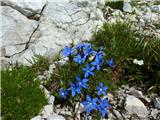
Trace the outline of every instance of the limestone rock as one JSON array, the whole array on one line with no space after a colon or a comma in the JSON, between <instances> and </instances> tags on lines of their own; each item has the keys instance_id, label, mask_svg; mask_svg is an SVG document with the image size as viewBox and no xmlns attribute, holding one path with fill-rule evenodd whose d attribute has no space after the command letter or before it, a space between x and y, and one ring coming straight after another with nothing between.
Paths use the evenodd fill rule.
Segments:
<instances>
[{"instance_id":1,"label":"limestone rock","mask_svg":"<svg viewBox=\"0 0 160 120\"><path fill-rule=\"evenodd\" d=\"M113 110L114 115L119 119L123 119L122 115L116 110Z\"/></svg>"},{"instance_id":2,"label":"limestone rock","mask_svg":"<svg viewBox=\"0 0 160 120\"><path fill-rule=\"evenodd\" d=\"M42 112L44 118L48 117L53 113L53 105L48 105L44 106L44 108ZM46 117L44 117L44 116L45 116Z\"/></svg>"},{"instance_id":3,"label":"limestone rock","mask_svg":"<svg viewBox=\"0 0 160 120\"><path fill-rule=\"evenodd\" d=\"M41 116L39 115L34 117L30 120L41 120Z\"/></svg>"},{"instance_id":4,"label":"limestone rock","mask_svg":"<svg viewBox=\"0 0 160 120\"><path fill-rule=\"evenodd\" d=\"M154 12L160 13L160 5L154 5L149 8Z\"/></svg>"},{"instance_id":5,"label":"limestone rock","mask_svg":"<svg viewBox=\"0 0 160 120\"><path fill-rule=\"evenodd\" d=\"M155 23L159 21L160 19L159 15L157 13L147 12L146 14L142 15L142 19L147 22L151 23Z\"/></svg>"},{"instance_id":6,"label":"limestone rock","mask_svg":"<svg viewBox=\"0 0 160 120\"><path fill-rule=\"evenodd\" d=\"M36 1L36 0L35 1L31 0L2 0L2 4L9 6L10 6L26 16L32 16L32 15L40 13L40 12L45 4L47 3L46 0L40 0Z\"/></svg>"},{"instance_id":7,"label":"limestone rock","mask_svg":"<svg viewBox=\"0 0 160 120\"><path fill-rule=\"evenodd\" d=\"M1 11L0 17L2 21L2 23L0 27L4 29L1 29L1 33L0 38L2 40L0 48L5 48L6 52L6 55L4 56L10 56L23 50L24 48L25 50L25 44L29 39L29 37L32 32L36 27L37 26L37 22L32 20L27 19L27 18L17 11L11 8L12 7L5 6L1 6Z\"/></svg>"},{"instance_id":8,"label":"limestone rock","mask_svg":"<svg viewBox=\"0 0 160 120\"><path fill-rule=\"evenodd\" d=\"M131 114L137 114L139 117L144 118L148 115L148 113L147 109L143 103L137 98L133 96L129 95L128 95L126 99L126 104L125 108L128 113Z\"/></svg>"},{"instance_id":9,"label":"limestone rock","mask_svg":"<svg viewBox=\"0 0 160 120\"><path fill-rule=\"evenodd\" d=\"M132 7L129 2L125 2L123 8L124 13L125 12L132 13L133 9L132 11Z\"/></svg>"},{"instance_id":10,"label":"limestone rock","mask_svg":"<svg viewBox=\"0 0 160 120\"><path fill-rule=\"evenodd\" d=\"M160 98L155 98L153 101L154 106L155 108L160 110Z\"/></svg>"},{"instance_id":11,"label":"limestone rock","mask_svg":"<svg viewBox=\"0 0 160 120\"><path fill-rule=\"evenodd\" d=\"M55 97L51 95L48 100L49 105L50 104L54 104L55 98Z\"/></svg>"},{"instance_id":12,"label":"limestone rock","mask_svg":"<svg viewBox=\"0 0 160 120\"><path fill-rule=\"evenodd\" d=\"M55 113L51 113L53 114L51 115L46 119L49 120L65 120L65 118Z\"/></svg>"},{"instance_id":13,"label":"limestone rock","mask_svg":"<svg viewBox=\"0 0 160 120\"><path fill-rule=\"evenodd\" d=\"M20 63L31 66L27 59L31 59L36 54L43 55L53 59L59 52L64 46L68 45L74 41L74 43L85 40L91 40L92 34L96 29L98 25L102 25L104 20L102 11L99 9L97 9L97 0L89 1L91 0L75 0L71 1L67 0L53 2L52 0L48 0L47 4L43 11L43 15L40 17L39 21L36 21L28 19L28 15L39 13L45 3L45 0L41 0L37 3L29 0L21 1L23 0L18 0L15 2L8 0L7 1L3 0L3 3L9 6L2 6L2 13L1 17L4 24L0 27L4 28L0 37L3 40L1 44L1 48L4 48L6 52L4 56L11 56L10 61L14 63L17 61ZM30 40L29 39L34 30L34 33Z\"/></svg>"},{"instance_id":14,"label":"limestone rock","mask_svg":"<svg viewBox=\"0 0 160 120\"><path fill-rule=\"evenodd\" d=\"M158 114L160 114L160 111L156 109L154 109L151 111L151 115L154 119L158 119ZM160 116L159 115L159 117L160 117Z\"/></svg>"}]
</instances>

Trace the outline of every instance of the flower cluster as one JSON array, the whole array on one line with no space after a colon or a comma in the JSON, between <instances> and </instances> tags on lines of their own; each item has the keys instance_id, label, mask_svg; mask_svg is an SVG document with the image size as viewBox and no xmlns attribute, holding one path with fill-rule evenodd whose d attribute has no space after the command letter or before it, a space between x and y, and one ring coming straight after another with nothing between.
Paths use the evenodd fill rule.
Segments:
<instances>
[{"instance_id":1,"label":"flower cluster","mask_svg":"<svg viewBox=\"0 0 160 120\"><path fill-rule=\"evenodd\" d=\"M89 77L95 75L95 70L100 70L104 67L102 66L108 66L112 68L116 67L115 66L115 63L113 59L108 59L105 63L103 49L102 47L97 50L94 50L92 45L89 43L80 43L74 47L72 47L66 46L63 50L63 55L66 57L72 57L74 62L80 65L82 65L86 67L82 68L83 74L82 76L77 75L75 79L76 79L76 83L70 82L68 88L66 90L62 88L59 91L59 95L64 99L66 99L67 96L70 91L72 97L76 96L78 94L82 94L82 89L88 90L88 85ZM91 98L86 91L86 101L83 101L82 103L85 107L86 108L86 112L89 113L92 111L96 110L100 111L101 115L104 117L108 114L107 109L108 107L109 109L110 105L107 98L103 99L101 99L105 96L108 89L104 84L105 83L100 82L99 85L98 87L97 85L97 97L95 98Z\"/></svg>"}]
</instances>

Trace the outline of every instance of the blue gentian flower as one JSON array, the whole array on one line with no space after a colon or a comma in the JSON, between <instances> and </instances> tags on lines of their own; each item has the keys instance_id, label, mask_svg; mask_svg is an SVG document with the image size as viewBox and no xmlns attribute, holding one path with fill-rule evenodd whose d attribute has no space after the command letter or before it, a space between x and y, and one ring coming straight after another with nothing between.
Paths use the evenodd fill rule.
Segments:
<instances>
[{"instance_id":1,"label":"blue gentian flower","mask_svg":"<svg viewBox=\"0 0 160 120\"><path fill-rule=\"evenodd\" d=\"M107 65L112 68L114 68L115 67L115 63L113 59L108 59L107 61Z\"/></svg>"},{"instance_id":2,"label":"blue gentian flower","mask_svg":"<svg viewBox=\"0 0 160 120\"><path fill-rule=\"evenodd\" d=\"M88 94L86 97L86 101L83 101L82 103L85 107L86 108L86 112L89 113L93 110L97 109L97 104L98 98L94 98L92 99Z\"/></svg>"},{"instance_id":3,"label":"blue gentian flower","mask_svg":"<svg viewBox=\"0 0 160 120\"><path fill-rule=\"evenodd\" d=\"M103 58L96 57L95 59L91 64L98 70L100 70L100 68L103 63Z\"/></svg>"},{"instance_id":4,"label":"blue gentian flower","mask_svg":"<svg viewBox=\"0 0 160 120\"><path fill-rule=\"evenodd\" d=\"M75 50L73 48L66 46L65 47L63 50L63 54L66 58L67 57L75 53Z\"/></svg>"},{"instance_id":5,"label":"blue gentian flower","mask_svg":"<svg viewBox=\"0 0 160 120\"><path fill-rule=\"evenodd\" d=\"M67 94L68 94L68 91L63 89L62 87L59 91L59 95L63 98L65 99Z\"/></svg>"},{"instance_id":6,"label":"blue gentian flower","mask_svg":"<svg viewBox=\"0 0 160 120\"><path fill-rule=\"evenodd\" d=\"M85 78L81 80L79 76L76 76L77 84L78 87L88 89L88 83L87 85L88 79Z\"/></svg>"},{"instance_id":7,"label":"blue gentian flower","mask_svg":"<svg viewBox=\"0 0 160 120\"><path fill-rule=\"evenodd\" d=\"M98 95L106 95L106 90L108 90L108 88L101 82L100 81L99 86L97 86Z\"/></svg>"},{"instance_id":8,"label":"blue gentian flower","mask_svg":"<svg viewBox=\"0 0 160 120\"><path fill-rule=\"evenodd\" d=\"M96 57L101 58L102 60L103 56L103 52L101 51L100 51L96 53Z\"/></svg>"},{"instance_id":9,"label":"blue gentian flower","mask_svg":"<svg viewBox=\"0 0 160 120\"><path fill-rule=\"evenodd\" d=\"M85 56L87 56L91 53L92 49L92 45L89 43L85 43L87 44L84 44L83 48L83 52Z\"/></svg>"},{"instance_id":10,"label":"blue gentian flower","mask_svg":"<svg viewBox=\"0 0 160 120\"><path fill-rule=\"evenodd\" d=\"M76 93L81 94L81 88L79 87L77 87L77 85L72 83L71 81L70 84L70 88L67 89L71 91L71 94L73 98L76 94Z\"/></svg>"},{"instance_id":11,"label":"blue gentian flower","mask_svg":"<svg viewBox=\"0 0 160 120\"><path fill-rule=\"evenodd\" d=\"M108 115L107 107L108 108L110 108L110 105L107 98L103 99L102 100L100 99L98 100L98 104L99 102L97 109L98 107L98 109L104 118L107 114Z\"/></svg>"},{"instance_id":12,"label":"blue gentian flower","mask_svg":"<svg viewBox=\"0 0 160 120\"><path fill-rule=\"evenodd\" d=\"M86 67L82 69L85 73L84 72L85 75L84 76L85 78L89 76L90 75L94 75L93 69L94 70L95 69L94 66L90 67L89 64L86 64Z\"/></svg>"},{"instance_id":13,"label":"blue gentian flower","mask_svg":"<svg viewBox=\"0 0 160 120\"><path fill-rule=\"evenodd\" d=\"M82 56L78 54L73 60L79 64L83 64L85 61L85 57L82 57Z\"/></svg>"},{"instance_id":14,"label":"blue gentian flower","mask_svg":"<svg viewBox=\"0 0 160 120\"><path fill-rule=\"evenodd\" d=\"M78 43L76 46L77 51L78 50L83 48L85 44L83 43Z\"/></svg>"}]
</instances>

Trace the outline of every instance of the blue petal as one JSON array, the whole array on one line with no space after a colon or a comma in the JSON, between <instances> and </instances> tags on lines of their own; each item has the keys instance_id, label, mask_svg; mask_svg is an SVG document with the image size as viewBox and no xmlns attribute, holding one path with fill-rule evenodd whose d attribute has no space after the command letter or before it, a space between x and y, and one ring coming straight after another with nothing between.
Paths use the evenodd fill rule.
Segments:
<instances>
[{"instance_id":1,"label":"blue petal","mask_svg":"<svg viewBox=\"0 0 160 120\"><path fill-rule=\"evenodd\" d=\"M85 78L87 78L89 76L88 72L85 72Z\"/></svg>"},{"instance_id":2,"label":"blue petal","mask_svg":"<svg viewBox=\"0 0 160 120\"><path fill-rule=\"evenodd\" d=\"M90 106L86 107L86 112L89 113L91 112L91 108L89 107Z\"/></svg>"},{"instance_id":3,"label":"blue petal","mask_svg":"<svg viewBox=\"0 0 160 120\"><path fill-rule=\"evenodd\" d=\"M88 85L87 84L83 84L83 88L84 88L88 89Z\"/></svg>"},{"instance_id":4,"label":"blue petal","mask_svg":"<svg viewBox=\"0 0 160 120\"><path fill-rule=\"evenodd\" d=\"M103 87L103 83L101 81L99 85L101 87Z\"/></svg>"},{"instance_id":5,"label":"blue petal","mask_svg":"<svg viewBox=\"0 0 160 120\"><path fill-rule=\"evenodd\" d=\"M76 91L77 91L77 93L81 94L81 88L79 86Z\"/></svg>"},{"instance_id":6,"label":"blue petal","mask_svg":"<svg viewBox=\"0 0 160 120\"><path fill-rule=\"evenodd\" d=\"M98 91L98 95L101 95L101 91Z\"/></svg>"},{"instance_id":7,"label":"blue petal","mask_svg":"<svg viewBox=\"0 0 160 120\"><path fill-rule=\"evenodd\" d=\"M106 94L106 92L104 90L103 93L104 97Z\"/></svg>"},{"instance_id":8,"label":"blue petal","mask_svg":"<svg viewBox=\"0 0 160 120\"><path fill-rule=\"evenodd\" d=\"M76 93L73 89L72 92L72 97L74 97Z\"/></svg>"},{"instance_id":9,"label":"blue petal","mask_svg":"<svg viewBox=\"0 0 160 120\"><path fill-rule=\"evenodd\" d=\"M108 113L107 110L102 110L101 113L104 118L107 114Z\"/></svg>"},{"instance_id":10,"label":"blue petal","mask_svg":"<svg viewBox=\"0 0 160 120\"><path fill-rule=\"evenodd\" d=\"M82 81L81 80L79 76L76 76L76 80L78 81Z\"/></svg>"},{"instance_id":11,"label":"blue petal","mask_svg":"<svg viewBox=\"0 0 160 120\"><path fill-rule=\"evenodd\" d=\"M90 72L91 76L92 75L96 74L94 72Z\"/></svg>"},{"instance_id":12,"label":"blue petal","mask_svg":"<svg viewBox=\"0 0 160 120\"><path fill-rule=\"evenodd\" d=\"M98 98L93 98L93 102L97 102L98 100Z\"/></svg>"},{"instance_id":13,"label":"blue petal","mask_svg":"<svg viewBox=\"0 0 160 120\"><path fill-rule=\"evenodd\" d=\"M87 79L83 79L82 82L85 83L89 80Z\"/></svg>"},{"instance_id":14,"label":"blue petal","mask_svg":"<svg viewBox=\"0 0 160 120\"><path fill-rule=\"evenodd\" d=\"M87 94L86 99L87 101L91 101L91 97L88 95Z\"/></svg>"},{"instance_id":15,"label":"blue petal","mask_svg":"<svg viewBox=\"0 0 160 120\"><path fill-rule=\"evenodd\" d=\"M90 70L91 70L91 71L95 69L96 68L92 66Z\"/></svg>"},{"instance_id":16,"label":"blue petal","mask_svg":"<svg viewBox=\"0 0 160 120\"><path fill-rule=\"evenodd\" d=\"M81 103L84 105L85 106L89 105L88 104L88 102L85 101Z\"/></svg>"}]
</instances>

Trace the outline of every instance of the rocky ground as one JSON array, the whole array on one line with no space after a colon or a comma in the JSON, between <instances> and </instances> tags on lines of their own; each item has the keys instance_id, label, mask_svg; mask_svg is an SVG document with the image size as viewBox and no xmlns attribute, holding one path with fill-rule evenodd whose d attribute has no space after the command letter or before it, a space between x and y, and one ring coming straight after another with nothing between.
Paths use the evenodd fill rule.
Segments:
<instances>
[{"instance_id":1,"label":"rocky ground","mask_svg":"<svg viewBox=\"0 0 160 120\"><path fill-rule=\"evenodd\" d=\"M30 59L36 54L48 56L51 58L57 54L62 47L66 45L71 43L72 41L77 42L83 40L90 40L93 32L98 30L99 27L106 21L112 23L116 22L117 19L122 21L129 20L134 23L138 31L143 34L160 36L160 4L155 4L157 0L141 0L137 1L133 4L130 0L125 0L123 7L123 12L122 10L114 9L108 6L105 6L105 0L61 0L57 2L53 2L52 0L41 0L34 2L31 0L17 0L17 2L10 0L1 0L1 11L0 18L2 19L0 40L2 38L1 47L1 58L0 56L2 67L8 64L12 64L16 61L26 65L30 65L26 59ZM108 118L108 120L160 120L160 94L152 94L144 92L140 87L136 86L123 86L119 90L114 93L109 93L108 96L113 107L110 111ZM44 110L37 116L31 120L59 120L72 119L72 114L70 108L60 108L59 105L54 106L55 97L51 95L49 91L43 86L40 87L45 90L46 97L48 98L48 105L44 106ZM44 74L37 76L43 82L47 79L49 79L52 72L52 70L55 66L52 64L49 71L45 71ZM80 118L85 120L92 119L91 116L83 115L84 109L81 105L78 109L77 119Z\"/></svg>"},{"instance_id":2,"label":"rocky ground","mask_svg":"<svg viewBox=\"0 0 160 120\"><path fill-rule=\"evenodd\" d=\"M107 120L159 120L160 118L160 93L150 93L144 92L144 90L137 85L131 86L126 85L122 85L116 92L112 93L107 93L109 94L105 97L108 97L112 107L109 111L109 115ZM37 116L32 119L33 120L45 120L43 119L52 120L63 120L67 119L68 120L72 120L73 118L73 108L67 107L60 108L61 105L54 104L55 100L55 97L51 95L49 91L43 86L41 86L44 90L46 95L48 99L48 105L45 106L43 111ZM84 113L85 109L83 105L78 106L79 102L75 107L75 111L77 111L76 118L74 119L79 120L79 119L83 120L92 120L91 116ZM52 69L56 67L52 64L49 71L45 71L43 75L39 75L38 77L41 81L43 83L47 82L45 81L49 79L50 79L52 73ZM101 119L104 120L106 119Z\"/></svg>"}]
</instances>

